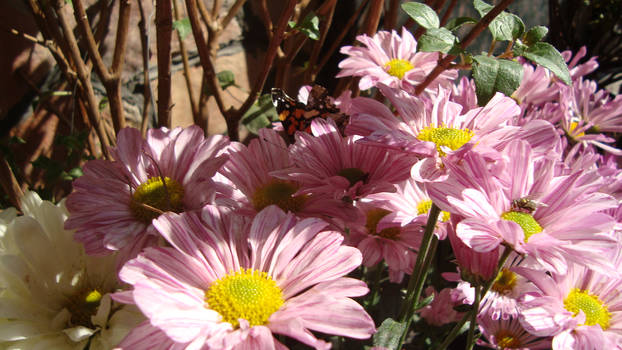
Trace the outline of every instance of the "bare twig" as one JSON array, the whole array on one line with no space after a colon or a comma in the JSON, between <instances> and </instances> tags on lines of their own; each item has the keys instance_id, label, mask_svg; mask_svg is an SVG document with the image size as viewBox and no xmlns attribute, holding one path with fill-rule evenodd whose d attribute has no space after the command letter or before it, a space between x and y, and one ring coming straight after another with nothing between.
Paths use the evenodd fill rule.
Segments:
<instances>
[{"instance_id":1,"label":"bare twig","mask_svg":"<svg viewBox=\"0 0 622 350\"><path fill-rule=\"evenodd\" d=\"M287 24L293 13L296 5L296 0L288 0L273 32L274 35L268 46L261 71L249 95L241 107L234 112L228 115L226 119L229 136L232 140L239 140L238 128L241 118L256 100L264 85L268 75L271 69L279 47L283 39Z\"/></svg>"},{"instance_id":2,"label":"bare twig","mask_svg":"<svg viewBox=\"0 0 622 350\"><path fill-rule=\"evenodd\" d=\"M147 23L151 23L151 18L153 14L147 18L142 4L142 0L138 1L140 17L141 18L138 24L141 38L141 45L143 69L143 82L144 86L143 97L143 111L141 125L141 131L142 135L146 134L150 112L150 108L152 103L152 91L150 82L149 65L149 32L147 27Z\"/></svg>"},{"instance_id":3,"label":"bare twig","mask_svg":"<svg viewBox=\"0 0 622 350\"><path fill-rule=\"evenodd\" d=\"M158 99L157 103L158 109L158 125L171 128L171 75L170 71L171 67L171 50L172 28L172 11L171 0L156 0L156 28L157 44L158 78Z\"/></svg>"},{"instance_id":4,"label":"bare twig","mask_svg":"<svg viewBox=\"0 0 622 350\"><path fill-rule=\"evenodd\" d=\"M444 15L442 17L440 22L440 26L444 26L448 21L451 14L454 8L457 3L457 0L451 0L451 1L446 10L445 11Z\"/></svg>"},{"instance_id":5,"label":"bare twig","mask_svg":"<svg viewBox=\"0 0 622 350\"><path fill-rule=\"evenodd\" d=\"M460 45L461 49L466 49L470 44L482 31L486 29L492 20L513 2L513 0L503 0L492 9L476 24L461 42ZM450 63L458 56L455 55L445 55L439 62L432 72L429 73L425 80L416 87L415 94L418 95L425 90L428 85L445 70L449 67Z\"/></svg>"},{"instance_id":6,"label":"bare twig","mask_svg":"<svg viewBox=\"0 0 622 350\"><path fill-rule=\"evenodd\" d=\"M179 43L183 66L184 75L190 104L191 110L193 117L194 124L201 126L204 130L206 123L207 122L202 120L198 112L198 107L195 99L191 81L190 78L190 70L187 51L185 46L184 39L181 35L180 31L177 31L177 38ZM181 18L179 8L178 10L177 0L173 0L173 7L175 19L178 22Z\"/></svg>"},{"instance_id":7,"label":"bare twig","mask_svg":"<svg viewBox=\"0 0 622 350\"><path fill-rule=\"evenodd\" d=\"M77 42L64 10L65 0L56 0L54 4L58 20L64 36L66 45L69 51L67 54L72 58L80 83L80 85L85 96L87 104L85 109L93 126L95 127L102 146L102 152L106 158L111 158L108 150L110 143L105 131L104 126L99 113L98 106L90 79L90 71L88 71L84 62L81 57Z\"/></svg>"},{"instance_id":8,"label":"bare twig","mask_svg":"<svg viewBox=\"0 0 622 350\"><path fill-rule=\"evenodd\" d=\"M321 51L324 45L329 27L331 27L332 21L336 6L336 0L328 0L317 10L317 15L325 19L321 24L320 29L320 37L314 44L309 61L308 67L305 73L305 83L311 82L315 80L314 72L316 72L315 68Z\"/></svg>"},{"instance_id":9,"label":"bare twig","mask_svg":"<svg viewBox=\"0 0 622 350\"><path fill-rule=\"evenodd\" d=\"M343 29L339 34L337 38L331 45L328 51L324 54L322 59L315 70L314 75L316 75L325 66L329 59L333 54L342 42L345 36L350 30L354 24L358 19L361 13L367 4L369 0L363 0L359 6L352 15Z\"/></svg>"},{"instance_id":10,"label":"bare twig","mask_svg":"<svg viewBox=\"0 0 622 350\"><path fill-rule=\"evenodd\" d=\"M234 4L229 10L226 16L224 17L220 23L220 27L222 30L226 29L229 24L231 21L235 16L240 9L244 4L246 0L237 0Z\"/></svg>"},{"instance_id":11,"label":"bare twig","mask_svg":"<svg viewBox=\"0 0 622 350\"><path fill-rule=\"evenodd\" d=\"M370 7L368 11L366 20L364 25L363 32L368 35L372 35L376 33L380 20L382 13L384 2L384 0L372 0Z\"/></svg>"},{"instance_id":12,"label":"bare twig","mask_svg":"<svg viewBox=\"0 0 622 350\"><path fill-rule=\"evenodd\" d=\"M111 69L109 70L104 63L100 53L88 20L88 18L81 0L76 0L71 2L73 3L75 18L83 38L84 38L89 55L94 63L94 67L97 74L105 87L109 102L111 115L115 130L118 133L125 125L124 113L122 104L120 84L120 72L122 68L127 37L131 4L129 0L121 0L119 10L119 21L117 29L117 36Z\"/></svg>"}]
</instances>

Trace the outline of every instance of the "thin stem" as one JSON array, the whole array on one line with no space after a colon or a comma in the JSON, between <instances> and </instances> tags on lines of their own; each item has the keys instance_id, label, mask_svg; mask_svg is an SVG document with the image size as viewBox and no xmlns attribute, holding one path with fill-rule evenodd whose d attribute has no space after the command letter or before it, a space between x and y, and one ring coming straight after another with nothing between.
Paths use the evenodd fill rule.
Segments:
<instances>
[{"instance_id":1,"label":"thin stem","mask_svg":"<svg viewBox=\"0 0 622 350\"><path fill-rule=\"evenodd\" d=\"M382 14L384 4L384 0L372 0L371 5L367 14L367 17L364 26L364 33L370 36L376 33Z\"/></svg>"},{"instance_id":2,"label":"thin stem","mask_svg":"<svg viewBox=\"0 0 622 350\"><path fill-rule=\"evenodd\" d=\"M110 143L105 128L104 124L100 117L98 106L94 93L90 78L90 73L81 57L77 42L72 29L69 25L69 22L64 10L65 0L56 0L55 5L56 14L66 42L66 46L70 52L68 52L74 63L82 89L86 98L86 110L92 125L94 125L101 143L102 143L102 152L106 158L111 158L108 150Z\"/></svg>"},{"instance_id":3,"label":"thin stem","mask_svg":"<svg viewBox=\"0 0 622 350\"><path fill-rule=\"evenodd\" d=\"M449 344L451 344L458 334L461 329L468 319L473 318L473 312L476 316L479 311L479 307L477 308L473 308L467 313L463 317L452 329L441 345L436 350L443 350L447 348ZM504 265L513 249L509 246L505 246L504 251L498 262L495 272L490 280L486 284L482 290L480 298L483 299L488 291L494 283L499 272Z\"/></svg>"},{"instance_id":4,"label":"thin stem","mask_svg":"<svg viewBox=\"0 0 622 350\"><path fill-rule=\"evenodd\" d=\"M466 350L472 350L474 343L474 333L476 322L478 312L472 312L470 322L467 340ZM479 310L480 303L481 299L481 286L475 286L475 297L473 305L473 310Z\"/></svg>"},{"instance_id":5,"label":"thin stem","mask_svg":"<svg viewBox=\"0 0 622 350\"><path fill-rule=\"evenodd\" d=\"M153 11L147 19L141 0L139 0L138 3L140 16L140 20L138 24L140 32L143 69L143 82L144 86L143 95L143 111L141 125L141 134L145 135L147 130L150 108L152 104L152 90L150 82L149 59L149 31L147 26L151 21Z\"/></svg>"},{"instance_id":6,"label":"thin stem","mask_svg":"<svg viewBox=\"0 0 622 350\"><path fill-rule=\"evenodd\" d=\"M183 66L184 76L186 83L187 90L190 104L191 110L193 117L194 124L198 125L205 130L206 121L201 120L198 111L198 106L195 99L191 81L190 78L190 69L188 57L187 50L185 46L184 39L181 35L180 31L177 31L177 38L179 43ZM175 19L178 21L182 18L177 4L177 0L172 0Z\"/></svg>"},{"instance_id":7,"label":"thin stem","mask_svg":"<svg viewBox=\"0 0 622 350\"><path fill-rule=\"evenodd\" d=\"M360 16L360 14L370 0L363 0L359 6L352 15L343 29L339 34L337 38L331 45L328 51L324 54L322 59L313 72L313 76L317 75L322 69L336 50L343 40L346 35L350 30L356 21Z\"/></svg>"},{"instance_id":8,"label":"thin stem","mask_svg":"<svg viewBox=\"0 0 622 350\"><path fill-rule=\"evenodd\" d=\"M400 313L399 321L407 324L401 337L398 348L400 350L412 321L412 318L418 306L423 287L433 255L436 249L436 236L433 235L441 209L433 203L430 210L423 238L418 253L415 265L408 284L407 294Z\"/></svg>"},{"instance_id":9,"label":"thin stem","mask_svg":"<svg viewBox=\"0 0 622 350\"><path fill-rule=\"evenodd\" d=\"M170 109L171 111L171 51L172 27L172 15L171 0L156 0L156 23L158 75L158 99L157 103L158 109L158 125L170 128L171 124Z\"/></svg>"},{"instance_id":10,"label":"thin stem","mask_svg":"<svg viewBox=\"0 0 622 350\"><path fill-rule=\"evenodd\" d=\"M491 21L513 2L513 0L500 0L502 1L490 11L476 24L461 42L460 45L461 49L465 50L478 35L487 28ZM445 70L446 70L449 65L457 56L455 55L447 55L442 58L434 69L428 75L423 82L418 85L415 89L415 95L421 94L429 84Z\"/></svg>"}]
</instances>

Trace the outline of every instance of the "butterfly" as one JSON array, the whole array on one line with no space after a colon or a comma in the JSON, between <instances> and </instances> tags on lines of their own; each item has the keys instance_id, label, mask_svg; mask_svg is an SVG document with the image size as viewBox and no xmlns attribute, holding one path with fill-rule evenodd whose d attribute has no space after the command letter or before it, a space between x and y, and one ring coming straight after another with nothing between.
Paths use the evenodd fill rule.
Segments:
<instances>
[{"instance_id":1,"label":"butterfly","mask_svg":"<svg viewBox=\"0 0 622 350\"><path fill-rule=\"evenodd\" d=\"M296 131L311 133L311 123L314 118L334 119L340 130L344 127L347 120L347 115L341 113L339 109L331 100L326 89L319 85L313 85L310 91L306 104L290 97L282 89L276 88L271 89L271 95L272 101L277 111L278 117L288 137L292 138Z\"/></svg>"}]
</instances>

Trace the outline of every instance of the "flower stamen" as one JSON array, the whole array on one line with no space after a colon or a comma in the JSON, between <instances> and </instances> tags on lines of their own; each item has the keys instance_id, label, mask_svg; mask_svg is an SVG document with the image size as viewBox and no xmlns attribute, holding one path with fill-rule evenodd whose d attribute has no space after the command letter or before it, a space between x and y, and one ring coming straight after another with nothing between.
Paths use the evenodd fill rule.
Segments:
<instances>
[{"instance_id":1,"label":"flower stamen","mask_svg":"<svg viewBox=\"0 0 622 350\"><path fill-rule=\"evenodd\" d=\"M205 293L205 300L208 307L216 311L223 317L223 321L231 324L235 328L239 327L239 319L248 320L250 327L267 324L269 317L283 305L284 301L281 289L277 285L275 281L265 272L251 269L242 269L242 270L223 277L213 283Z\"/></svg>"}]
</instances>

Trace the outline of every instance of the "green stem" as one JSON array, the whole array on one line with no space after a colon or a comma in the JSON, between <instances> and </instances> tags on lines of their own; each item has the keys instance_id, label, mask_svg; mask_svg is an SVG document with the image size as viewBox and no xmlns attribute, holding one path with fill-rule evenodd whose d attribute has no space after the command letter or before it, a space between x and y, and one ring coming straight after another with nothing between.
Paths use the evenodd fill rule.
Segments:
<instances>
[{"instance_id":1,"label":"green stem","mask_svg":"<svg viewBox=\"0 0 622 350\"><path fill-rule=\"evenodd\" d=\"M472 350L474 343L474 333L476 321L477 316L478 312L472 312L471 315L469 328L466 347L466 350ZM475 299L473 305L473 310L479 310L480 303L481 299L481 286L476 286L475 291Z\"/></svg>"},{"instance_id":2,"label":"green stem","mask_svg":"<svg viewBox=\"0 0 622 350\"><path fill-rule=\"evenodd\" d=\"M463 317L452 329L441 345L436 350L442 350L446 349L449 344L451 344L467 320L474 318L477 314L479 310L479 304L477 308L473 307L470 311L463 316ZM498 264L492 278L488 281L482 290L480 294L482 299L494 283L499 272L505 263L509 255L513 250L510 246L506 246L501 257L498 262Z\"/></svg>"},{"instance_id":3,"label":"green stem","mask_svg":"<svg viewBox=\"0 0 622 350\"><path fill-rule=\"evenodd\" d=\"M368 297L366 303L366 309L369 310L374 308L374 300L376 300L380 290L380 283L384 269L384 265L382 261L374 267L373 271L368 271L365 276L370 278L373 273L373 280L368 279L368 282L371 282L371 292Z\"/></svg>"},{"instance_id":4,"label":"green stem","mask_svg":"<svg viewBox=\"0 0 622 350\"><path fill-rule=\"evenodd\" d=\"M399 318L400 322L406 322L406 326L402 335L398 349L400 349L407 333L419 300L427 274L428 269L433 255L431 247L436 247L432 243L435 237L433 234L439 215L441 211L439 207L434 204L432 204L429 214L424 234L417 257L413 272L410 277L406 296Z\"/></svg>"}]
</instances>

